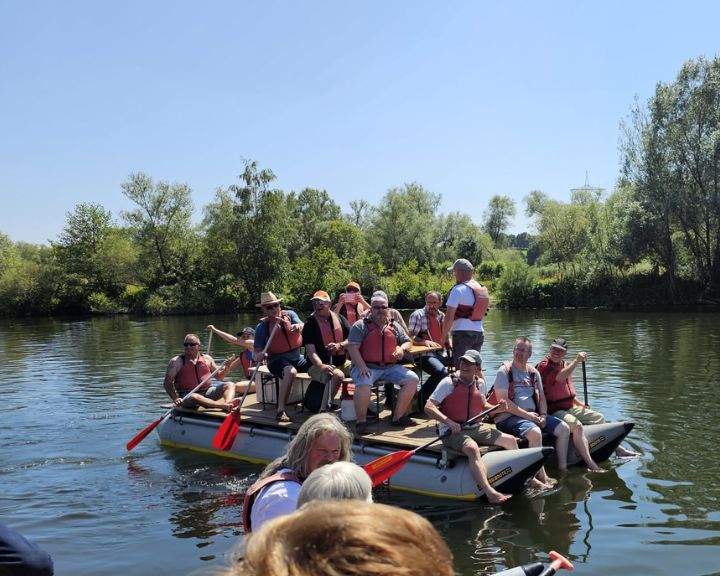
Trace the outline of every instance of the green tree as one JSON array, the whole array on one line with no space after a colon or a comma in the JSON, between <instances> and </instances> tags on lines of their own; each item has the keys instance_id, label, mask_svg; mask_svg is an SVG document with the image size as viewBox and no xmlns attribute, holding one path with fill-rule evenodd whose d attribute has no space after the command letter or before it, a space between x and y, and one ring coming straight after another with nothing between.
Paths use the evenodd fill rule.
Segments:
<instances>
[{"instance_id":1,"label":"green tree","mask_svg":"<svg viewBox=\"0 0 720 576\"><path fill-rule=\"evenodd\" d=\"M288 196L289 209L291 221L296 224L297 235L294 244L291 248L290 255L291 259L303 254L308 255L311 249L320 244L324 224L331 221L340 219L341 213L340 206L331 198L327 192L305 187L296 198L294 192Z\"/></svg>"},{"instance_id":2,"label":"green tree","mask_svg":"<svg viewBox=\"0 0 720 576\"><path fill-rule=\"evenodd\" d=\"M645 108L636 103L631 115L631 122L626 127L622 149L624 182L631 186L637 201L645 213L645 218L637 225L647 231L640 236L647 241L647 250L666 271L671 290L675 288L681 245L687 254L694 273L703 283L707 294L717 295L720 291L720 57L709 60L702 57L685 63L673 84L658 83L654 95Z\"/></svg>"},{"instance_id":3,"label":"green tree","mask_svg":"<svg viewBox=\"0 0 720 576\"><path fill-rule=\"evenodd\" d=\"M516 213L515 202L510 198L506 196L495 195L491 199L483 216L483 229L492 239L495 244L499 245L501 237L506 231Z\"/></svg>"},{"instance_id":4,"label":"green tree","mask_svg":"<svg viewBox=\"0 0 720 576\"><path fill-rule=\"evenodd\" d=\"M289 270L288 248L292 237L289 232L295 229L296 224L290 217L285 195L281 190L270 188L276 177L270 169L259 170L256 161L244 160L244 170L240 177L241 185L231 185L228 190L235 195L233 233L233 237L238 255L235 272L244 285L250 299L247 304L258 298L262 291L281 289Z\"/></svg>"},{"instance_id":5,"label":"green tree","mask_svg":"<svg viewBox=\"0 0 720 576\"><path fill-rule=\"evenodd\" d=\"M171 184L160 181L155 185L152 179L144 173L133 173L121 186L124 195L138 206L135 210L122 212L122 216L129 224L135 239L141 247L140 263L146 275L147 284L153 289L164 284L173 284L183 279L187 270L192 269L191 252L193 245L193 230L191 222L193 207L190 188L185 184Z\"/></svg>"},{"instance_id":6,"label":"green tree","mask_svg":"<svg viewBox=\"0 0 720 576\"><path fill-rule=\"evenodd\" d=\"M366 232L366 242L369 251L376 252L389 272L395 272L412 259L416 260L420 266L427 264L432 267L433 245L433 231L435 216L441 197L426 191L419 183L410 183L401 188L393 188L386 193L379 206L375 208L371 217L371 222Z\"/></svg>"}]
</instances>

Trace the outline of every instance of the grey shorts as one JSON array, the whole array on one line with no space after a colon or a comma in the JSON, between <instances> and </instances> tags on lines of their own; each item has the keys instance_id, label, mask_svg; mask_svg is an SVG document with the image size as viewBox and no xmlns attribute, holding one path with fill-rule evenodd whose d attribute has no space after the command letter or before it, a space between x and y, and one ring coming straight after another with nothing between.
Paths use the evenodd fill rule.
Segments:
<instances>
[{"instance_id":1,"label":"grey shorts","mask_svg":"<svg viewBox=\"0 0 720 576\"><path fill-rule=\"evenodd\" d=\"M500 431L496 429L494 425L484 423L467 430L462 430L458 433L453 434L446 438L442 438L442 443L449 448L461 452L464 443L467 438L472 439L479 445L490 446L495 445L497 441L502 435Z\"/></svg>"},{"instance_id":2,"label":"grey shorts","mask_svg":"<svg viewBox=\"0 0 720 576\"><path fill-rule=\"evenodd\" d=\"M200 394L209 399L214 400L218 400L222 398L224 393L224 383L220 383L215 386L210 386L204 393L198 392ZM181 406L187 408L194 408L199 405L190 397L183 401Z\"/></svg>"},{"instance_id":3,"label":"grey shorts","mask_svg":"<svg viewBox=\"0 0 720 576\"><path fill-rule=\"evenodd\" d=\"M331 378L327 371L312 364L308 370L308 374L312 380L318 381L322 383L327 383ZM336 366L336 368L342 372L344 376L350 376L351 362L347 359L343 366Z\"/></svg>"}]
</instances>

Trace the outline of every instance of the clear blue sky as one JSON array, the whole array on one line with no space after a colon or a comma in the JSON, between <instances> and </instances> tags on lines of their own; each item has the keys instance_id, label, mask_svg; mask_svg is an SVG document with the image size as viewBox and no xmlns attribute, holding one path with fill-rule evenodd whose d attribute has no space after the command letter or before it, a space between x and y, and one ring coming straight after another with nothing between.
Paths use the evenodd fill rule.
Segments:
<instances>
[{"instance_id":1,"label":"clear blue sky","mask_svg":"<svg viewBox=\"0 0 720 576\"><path fill-rule=\"evenodd\" d=\"M216 189L236 182L245 156L276 172L278 186L288 192L306 187L325 189L347 212L349 201L363 198L376 205L388 189L414 180L443 197L441 211L461 210L480 222L489 198L498 193L516 199L519 216L512 231L526 230L523 197L536 188L559 200L569 200L569 189L584 185L586 170L592 185L612 190L618 177L620 121L627 117L636 96L645 103L658 81L671 82L687 59L718 54L719 1L529 1L525 2L327 1L64 1L0 0L0 231L16 241L46 243L62 231L67 213L80 202L99 202L119 219L119 211L132 208L119 187L131 172L143 171L155 179L190 184L199 222L202 207L212 201Z\"/></svg>"}]
</instances>

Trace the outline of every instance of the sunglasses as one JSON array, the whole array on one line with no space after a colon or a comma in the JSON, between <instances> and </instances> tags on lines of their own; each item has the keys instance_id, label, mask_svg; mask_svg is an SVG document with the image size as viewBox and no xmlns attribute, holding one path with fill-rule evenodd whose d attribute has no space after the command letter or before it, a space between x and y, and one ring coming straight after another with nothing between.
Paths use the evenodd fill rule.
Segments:
<instances>
[{"instance_id":1,"label":"sunglasses","mask_svg":"<svg viewBox=\"0 0 720 576\"><path fill-rule=\"evenodd\" d=\"M266 310L272 310L280 307L280 305L279 303L275 303L275 304L266 305L263 307L265 311Z\"/></svg>"},{"instance_id":2,"label":"sunglasses","mask_svg":"<svg viewBox=\"0 0 720 576\"><path fill-rule=\"evenodd\" d=\"M359 292L359 290L357 288L353 287L348 287L347 289L346 287L346 292Z\"/></svg>"},{"instance_id":3,"label":"sunglasses","mask_svg":"<svg viewBox=\"0 0 720 576\"><path fill-rule=\"evenodd\" d=\"M382 306L372 305L372 309L379 310L384 310L388 309L388 306Z\"/></svg>"},{"instance_id":4,"label":"sunglasses","mask_svg":"<svg viewBox=\"0 0 720 576\"><path fill-rule=\"evenodd\" d=\"M199 346L199 342L185 342L182 344L186 347L190 347Z\"/></svg>"}]
</instances>

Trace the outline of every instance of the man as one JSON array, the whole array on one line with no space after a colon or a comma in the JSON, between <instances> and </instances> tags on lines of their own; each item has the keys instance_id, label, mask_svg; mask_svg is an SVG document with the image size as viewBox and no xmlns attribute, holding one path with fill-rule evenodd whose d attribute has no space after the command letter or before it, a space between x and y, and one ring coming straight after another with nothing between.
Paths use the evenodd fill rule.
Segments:
<instances>
[{"instance_id":1,"label":"man","mask_svg":"<svg viewBox=\"0 0 720 576\"><path fill-rule=\"evenodd\" d=\"M357 282L351 281L346 285L344 293L340 294L338 301L333 310L335 313L345 317L348 321L350 326L359 319L369 310L370 306L362 295L360 286Z\"/></svg>"},{"instance_id":2,"label":"man","mask_svg":"<svg viewBox=\"0 0 720 576\"><path fill-rule=\"evenodd\" d=\"M255 331L254 348L253 357L258 364L266 360L268 369L271 374L280 380L277 404L276 421L286 423L291 421L286 412L286 404L293 383L298 372L304 372L308 366L306 358L300 354L303 324L295 312L290 310L282 310L280 305L282 301L271 292L262 292L260 301L256 306L261 308L267 314L258 324ZM267 352L263 351L275 325L279 325L268 347Z\"/></svg>"},{"instance_id":3,"label":"man","mask_svg":"<svg viewBox=\"0 0 720 576\"><path fill-rule=\"evenodd\" d=\"M239 364L243 367L245 378L249 377L250 373L250 369L253 363L253 358L252 353L254 346L254 339L255 331L252 327L246 326L235 336L221 330L210 324L206 328L209 332L213 332L228 343L241 347L243 350L239 356L239 360L233 365L232 370Z\"/></svg>"},{"instance_id":4,"label":"man","mask_svg":"<svg viewBox=\"0 0 720 576\"><path fill-rule=\"evenodd\" d=\"M600 424L605 422L604 416L600 413L592 410L578 400L573 383L572 374L579 363L584 363L587 358L586 352L578 352L574 360L568 363L564 360L568 347L567 341L563 338L555 338L552 343L548 355L535 366L541 375L548 406L548 412L554 416L561 419L569 426L576 449L587 463L590 456L588 444L583 429L583 425ZM636 457L637 453L618 446L614 453L620 457Z\"/></svg>"},{"instance_id":5,"label":"man","mask_svg":"<svg viewBox=\"0 0 720 576\"><path fill-rule=\"evenodd\" d=\"M214 408L230 411L234 406L233 400L236 392L236 385L232 382L226 382L221 385L212 387L209 381L201 388L192 394L185 401L181 399L218 368L212 356L201 354L200 349L201 344L199 337L195 334L187 334L184 339L184 353L173 357L168 364L164 381L164 389L175 405L191 408L199 406L207 408ZM225 362L216 376L217 381L222 381L231 368L231 364Z\"/></svg>"},{"instance_id":6,"label":"man","mask_svg":"<svg viewBox=\"0 0 720 576\"><path fill-rule=\"evenodd\" d=\"M424 405L424 401L429 398L439 383L448 374L441 351L448 343L442 339L442 330L444 315L439 309L442 304L442 297L437 291L431 291L426 294L424 308L416 310L411 314L409 321L409 332L414 344L435 349L425 353L420 359L420 368L429 375L422 387L420 393L420 406Z\"/></svg>"},{"instance_id":7,"label":"man","mask_svg":"<svg viewBox=\"0 0 720 576\"><path fill-rule=\"evenodd\" d=\"M425 407L426 414L439 422L439 433L441 437L450 429L451 435L442 438L443 445L467 455L472 476L491 504L500 504L510 499L511 495L499 492L492 487L487 478L487 470L482 460L479 445L497 445L507 449L518 449L517 441L513 436L500 432L493 425L483 423L466 430L461 429L463 423L490 407L480 389L480 382L476 375L476 371L482 364L482 360L468 351L460 360L458 372L443 379L426 402ZM505 410L505 403L501 401L499 410Z\"/></svg>"},{"instance_id":8,"label":"man","mask_svg":"<svg viewBox=\"0 0 720 576\"><path fill-rule=\"evenodd\" d=\"M312 379L325 384L320 411L325 410L335 396L345 377L349 376L351 363L346 356L350 327L346 318L331 311L331 299L326 291L318 290L313 295L311 301L314 311L308 318L303 328L302 335L306 356L311 364L308 373Z\"/></svg>"},{"instance_id":9,"label":"man","mask_svg":"<svg viewBox=\"0 0 720 576\"><path fill-rule=\"evenodd\" d=\"M243 508L243 522L246 533L259 529L264 522L281 515L293 512L297 506L297 500L302 483L313 471L321 466L335 462L350 460L352 439L350 434L338 418L330 413L312 415L300 428L296 435L289 443L285 453L266 466L259 478L250 488L245 497Z\"/></svg>"},{"instance_id":10,"label":"man","mask_svg":"<svg viewBox=\"0 0 720 576\"><path fill-rule=\"evenodd\" d=\"M469 349L474 349L480 352L484 341L483 319L489 304L489 296L487 288L473 279L474 266L467 259L457 259L448 270L453 272L457 284L451 290L448 297L442 333L443 342L451 339L453 354L453 361L457 369L459 365L459 358Z\"/></svg>"},{"instance_id":11,"label":"man","mask_svg":"<svg viewBox=\"0 0 720 576\"><path fill-rule=\"evenodd\" d=\"M542 431L555 435L556 441L555 447L558 469L564 472L567 468L567 456L569 437L569 427L560 419L547 415L547 404L544 394L541 378L537 370L527 362L532 353L532 344L529 339L522 337L516 339L513 351L513 362L505 362L497 372L494 383L494 392L499 402L506 401L507 411L497 416L495 422L498 429L520 438L526 438L530 447L540 447L542 443ZM536 475L542 489L550 488L556 482L548 477L543 466Z\"/></svg>"},{"instance_id":12,"label":"man","mask_svg":"<svg viewBox=\"0 0 720 576\"><path fill-rule=\"evenodd\" d=\"M401 362L412 345L411 340L398 324L388 317L388 296L382 291L376 291L371 298L371 308L369 316L358 321L352 326L348 340L349 344L348 351L352 360L351 376L355 384L354 400L356 415L356 435L364 434L367 429L367 412L372 386L377 380L384 380L400 387L390 425L404 427L416 423L405 415L417 389L418 377L414 372L404 367Z\"/></svg>"}]
</instances>

